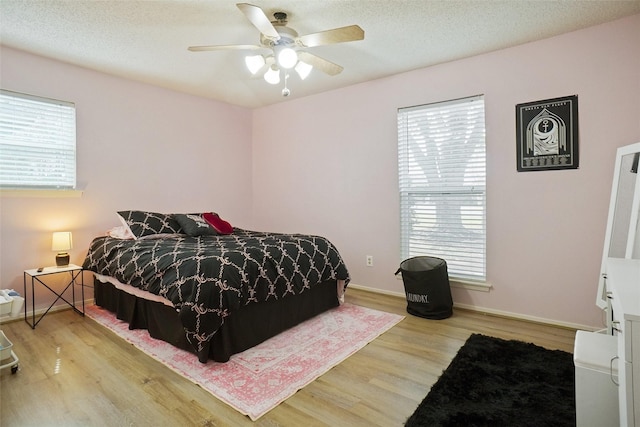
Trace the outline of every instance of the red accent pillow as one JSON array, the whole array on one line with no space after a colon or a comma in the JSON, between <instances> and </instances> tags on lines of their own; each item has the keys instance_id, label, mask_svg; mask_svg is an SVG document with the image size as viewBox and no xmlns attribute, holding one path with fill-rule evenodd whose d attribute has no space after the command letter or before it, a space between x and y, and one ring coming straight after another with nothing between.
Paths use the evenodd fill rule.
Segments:
<instances>
[{"instance_id":1,"label":"red accent pillow","mask_svg":"<svg viewBox=\"0 0 640 427\"><path fill-rule=\"evenodd\" d=\"M230 223L220 218L217 213L209 212L211 213L203 213L202 218L216 230L219 234L230 234L233 232L233 228Z\"/></svg>"}]
</instances>

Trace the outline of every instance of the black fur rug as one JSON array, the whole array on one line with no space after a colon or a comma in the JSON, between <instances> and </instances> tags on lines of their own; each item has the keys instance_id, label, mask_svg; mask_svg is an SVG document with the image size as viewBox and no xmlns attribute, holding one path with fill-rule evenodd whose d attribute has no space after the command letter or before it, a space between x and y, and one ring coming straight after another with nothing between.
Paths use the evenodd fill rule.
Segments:
<instances>
[{"instance_id":1,"label":"black fur rug","mask_svg":"<svg viewBox=\"0 0 640 427\"><path fill-rule=\"evenodd\" d=\"M474 334L466 342L411 417L406 421L406 426L452 427L467 426L575 426L575 393L573 354L558 350L548 350L533 344L512 340L506 340Z\"/></svg>"}]
</instances>

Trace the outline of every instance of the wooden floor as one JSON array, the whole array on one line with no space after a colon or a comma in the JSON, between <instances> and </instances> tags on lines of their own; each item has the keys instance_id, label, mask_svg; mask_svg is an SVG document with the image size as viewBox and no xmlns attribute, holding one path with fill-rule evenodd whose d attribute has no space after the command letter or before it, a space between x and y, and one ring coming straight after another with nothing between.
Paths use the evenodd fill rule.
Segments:
<instances>
[{"instance_id":1,"label":"wooden floor","mask_svg":"<svg viewBox=\"0 0 640 427\"><path fill-rule=\"evenodd\" d=\"M404 320L354 355L300 391L254 423L205 391L144 354L100 325L69 310L48 314L34 331L22 320L1 325L20 360L20 370L14 375L6 368L0 374L0 423L3 427L20 426L297 426L402 426L469 336L473 333L526 341L549 348L572 352L575 331L455 309L453 317L443 320L428 320L407 315L405 299L349 289L347 302L407 316Z\"/></svg>"}]
</instances>

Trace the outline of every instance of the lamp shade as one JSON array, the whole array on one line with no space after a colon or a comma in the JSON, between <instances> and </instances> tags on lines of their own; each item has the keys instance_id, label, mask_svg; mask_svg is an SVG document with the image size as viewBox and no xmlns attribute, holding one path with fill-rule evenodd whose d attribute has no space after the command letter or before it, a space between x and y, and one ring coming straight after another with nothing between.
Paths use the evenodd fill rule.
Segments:
<instances>
[{"instance_id":1,"label":"lamp shade","mask_svg":"<svg viewBox=\"0 0 640 427\"><path fill-rule=\"evenodd\" d=\"M63 252L73 248L72 243L72 232L54 232L52 239L52 251Z\"/></svg>"}]
</instances>

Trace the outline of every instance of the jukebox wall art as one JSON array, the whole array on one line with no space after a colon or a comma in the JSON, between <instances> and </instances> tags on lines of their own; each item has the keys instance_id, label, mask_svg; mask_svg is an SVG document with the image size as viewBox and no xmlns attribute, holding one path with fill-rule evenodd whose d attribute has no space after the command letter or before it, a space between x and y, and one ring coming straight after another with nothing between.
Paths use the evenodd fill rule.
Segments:
<instances>
[{"instance_id":1,"label":"jukebox wall art","mask_svg":"<svg viewBox=\"0 0 640 427\"><path fill-rule=\"evenodd\" d=\"M570 96L526 103L516 105L517 149L517 171L525 171L555 170L564 169L577 169L579 164L578 141L578 96Z\"/></svg>"}]
</instances>

